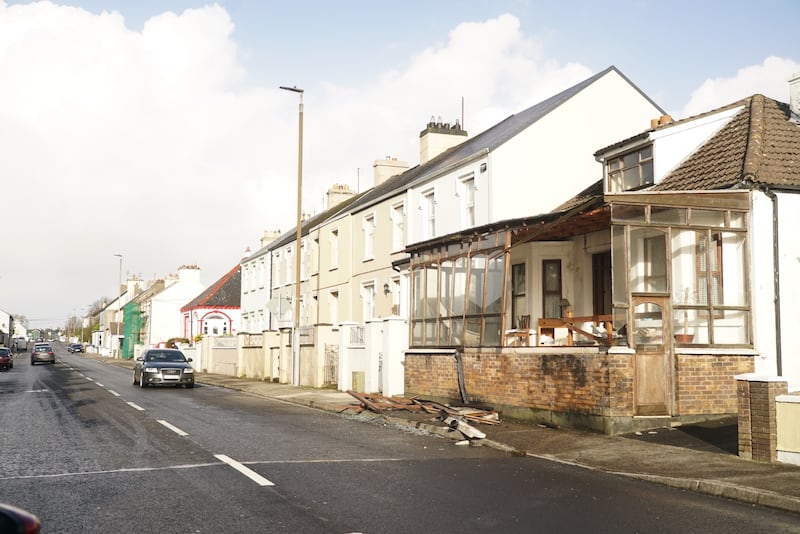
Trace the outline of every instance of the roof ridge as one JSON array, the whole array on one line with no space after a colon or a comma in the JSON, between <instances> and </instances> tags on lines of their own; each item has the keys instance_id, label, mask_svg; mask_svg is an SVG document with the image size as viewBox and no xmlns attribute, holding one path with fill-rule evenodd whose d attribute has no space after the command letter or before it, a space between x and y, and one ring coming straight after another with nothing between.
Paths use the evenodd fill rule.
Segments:
<instances>
[{"instance_id":1,"label":"roof ridge","mask_svg":"<svg viewBox=\"0 0 800 534\"><path fill-rule=\"evenodd\" d=\"M757 172L761 160L764 131L764 119L765 97L760 94L756 94L751 97L749 109L749 117L747 143L743 160L742 177L745 180L749 178L757 178Z\"/></svg>"}]
</instances>

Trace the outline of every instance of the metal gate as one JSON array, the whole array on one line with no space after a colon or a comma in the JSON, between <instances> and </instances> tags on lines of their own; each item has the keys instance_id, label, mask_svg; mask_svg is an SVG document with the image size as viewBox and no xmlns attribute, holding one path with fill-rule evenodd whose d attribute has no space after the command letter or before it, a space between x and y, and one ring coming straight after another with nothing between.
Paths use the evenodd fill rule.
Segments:
<instances>
[{"instance_id":1,"label":"metal gate","mask_svg":"<svg viewBox=\"0 0 800 534\"><path fill-rule=\"evenodd\" d=\"M338 386L338 370L339 348L338 344L325 344L325 357L323 377L323 386Z\"/></svg>"}]
</instances>

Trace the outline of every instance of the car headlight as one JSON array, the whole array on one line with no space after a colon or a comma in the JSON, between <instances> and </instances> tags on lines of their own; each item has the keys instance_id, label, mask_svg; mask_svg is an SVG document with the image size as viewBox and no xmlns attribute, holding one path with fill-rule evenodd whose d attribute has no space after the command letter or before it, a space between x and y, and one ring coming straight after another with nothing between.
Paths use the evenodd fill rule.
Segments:
<instances>
[{"instance_id":1,"label":"car headlight","mask_svg":"<svg viewBox=\"0 0 800 534\"><path fill-rule=\"evenodd\" d=\"M183 371L184 374L193 374L193 368L185 368Z\"/></svg>"},{"instance_id":2,"label":"car headlight","mask_svg":"<svg viewBox=\"0 0 800 534\"><path fill-rule=\"evenodd\" d=\"M158 368L146 367L142 370L144 370L144 372L152 373L156 373L159 371Z\"/></svg>"}]
</instances>

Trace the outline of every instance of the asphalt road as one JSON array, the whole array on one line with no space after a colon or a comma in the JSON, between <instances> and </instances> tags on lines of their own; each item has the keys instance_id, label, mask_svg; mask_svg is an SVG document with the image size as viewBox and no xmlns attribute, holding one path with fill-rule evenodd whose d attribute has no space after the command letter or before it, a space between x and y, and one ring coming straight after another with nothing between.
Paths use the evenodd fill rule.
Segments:
<instances>
[{"instance_id":1,"label":"asphalt road","mask_svg":"<svg viewBox=\"0 0 800 534\"><path fill-rule=\"evenodd\" d=\"M366 423L355 417L346 417L200 384L193 389L141 388L132 385L130 371L65 352L57 343L58 364L30 366L27 355L19 356L12 371L0 374L0 500L27 509L41 517L45 533L204 533L217 532L362 533L579 532L800 532L800 517L527 457L514 457L489 448L455 446L450 440Z\"/></svg>"}]
</instances>

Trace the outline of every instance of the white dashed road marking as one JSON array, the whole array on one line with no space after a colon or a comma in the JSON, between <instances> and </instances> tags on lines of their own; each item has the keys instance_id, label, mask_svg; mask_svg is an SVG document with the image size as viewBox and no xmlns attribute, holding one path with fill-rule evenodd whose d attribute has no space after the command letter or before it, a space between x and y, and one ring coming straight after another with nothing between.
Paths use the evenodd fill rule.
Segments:
<instances>
[{"instance_id":1,"label":"white dashed road marking","mask_svg":"<svg viewBox=\"0 0 800 534\"><path fill-rule=\"evenodd\" d=\"M145 409L132 402L128 402L126 403L135 409L141 411L145 411Z\"/></svg>"},{"instance_id":2,"label":"white dashed road marking","mask_svg":"<svg viewBox=\"0 0 800 534\"><path fill-rule=\"evenodd\" d=\"M177 434L181 436L188 436L188 433L176 427L168 422L164 420L157 420L158 422L167 428L171 430Z\"/></svg>"},{"instance_id":3,"label":"white dashed road marking","mask_svg":"<svg viewBox=\"0 0 800 534\"><path fill-rule=\"evenodd\" d=\"M270 481L238 462L225 455L218 454L214 456L221 461L229 465L261 486L274 486L274 484Z\"/></svg>"},{"instance_id":4,"label":"white dashed road marking","mask_svg":"<svg viewBox=\"0 0 800 534\"><path fill-rule=\"evenodd\" d=\"M107 390L109 393L117 397L121 396L120 395L120 394L114 391L109 389L110 390Z\"/></svg>"}]
</instances>

